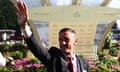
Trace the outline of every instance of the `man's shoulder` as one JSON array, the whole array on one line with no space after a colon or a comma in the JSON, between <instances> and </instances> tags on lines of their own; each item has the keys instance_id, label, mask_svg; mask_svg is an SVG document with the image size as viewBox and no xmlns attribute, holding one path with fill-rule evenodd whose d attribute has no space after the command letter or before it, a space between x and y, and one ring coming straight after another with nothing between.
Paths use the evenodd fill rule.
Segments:
<instances>
[{"instance_id":1,"label":"man's shoulder","mask_svg":"<svg viewBox=\"0 0 120 72\"><path fill-rule=\"evenodd\" d=\"M58 51L59 53L60 49L59 48L52 46L49 51L54 52L54 51Z\"/></svg>"},{"instance_id":2,"label":"man's shoulder","mask_svg":"<svg viewBox=\"0 0 120 72\"><path fill-rule=\"evenodd\" d=\"M52 55L57 56L62 54L61 50L59 48L52 46L49 51Z\"/></svg>"}]
</instances>

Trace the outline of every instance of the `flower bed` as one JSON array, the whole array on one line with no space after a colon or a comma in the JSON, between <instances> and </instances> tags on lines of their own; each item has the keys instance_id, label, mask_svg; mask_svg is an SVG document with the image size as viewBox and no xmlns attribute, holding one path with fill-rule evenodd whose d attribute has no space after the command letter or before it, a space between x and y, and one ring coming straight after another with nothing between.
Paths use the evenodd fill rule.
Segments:
<instances>
[{"instance_id":1,"label":"flower bed","mask_svg":"<svg viewBox=\"0 0 120 72\"><path fill-rule=\"evenodd\" d=\"M115 59L111 56L103 56L103 58L95 60L90 59L89 61L88 59L88 62L90 66L90 72L120 72L120 63L119 58L120 60L119 56L118 59ZM116 56L116 58L117 58L117 57Z\"/></svg>"},{"instance_id":2,"label":"flower bed","mask_svg":"<svg viewBox=\"0 0 120 72\"><path fill-rule=\"evenodd\" d=\"M24 58L22 59L18 59L12 60L7 63L6 67L2 68L0 68L0 71L3 72L46 72L46 69L42 63L40 63L40 61L36 59L33 59L29 60L28 58Z\"/></svg>"},{"instance_id":3,"label":"flower bed","mask_svg":"<svg viewBox=\"0 0 120 72\"><path fill-rule=\"evenodd\" d=\"M26 58L22 58L24 59L18 59L12 60L7 63L6 67L3 68L3 67L0 68L0 72L47 72L45 67L44 66L39 60L35 59L30 60ZM110 58L109 59L103 58L103 60L97 60L89 59L88 62L90 66L90 72L120 72L120 65L118 61Z\"/></svg>"},{"instance_id":4,"label":"flower bed","mask_svg":"<svg viewBox=\"0 0 120 72\"><path fill-rule=\"evenodd\" d=\"M27 50L26 46L20 44L17 44L13 45L0 45L0 48L2 53L7 52L9 52L9 56L7 62L6 67L0 67L0 72L47 72L46 69L42 63L36 58L30 59L26 58L26 52L28 49ZM108 55L109 56L105 56L105 53L101 52L97 54L99 55L98 56L99 58L95 60L96 59L92 60L94 59L88 59L88 61L90 68L90 72L120 72L120 57L117 58L119 59L114 59L113 57Z\"/></svg>"}]
</instances>

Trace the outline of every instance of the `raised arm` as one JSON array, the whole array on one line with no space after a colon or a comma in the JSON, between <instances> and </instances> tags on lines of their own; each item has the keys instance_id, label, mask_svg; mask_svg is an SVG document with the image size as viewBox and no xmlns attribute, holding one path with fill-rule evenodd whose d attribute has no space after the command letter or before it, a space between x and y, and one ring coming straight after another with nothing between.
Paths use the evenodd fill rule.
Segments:
<instances>
[{"instance_id":1,"label":"raised arm","mask_svg":"<svg viewBox=\"0 0 120 72\"><path fill-rule=\"evenodd\" d=\"M19 0L15 6L15 8L17 12L18 18L18 22L22 28L25 28L25 23L28 21L29 17L28 12L28 8L26 4L21 0Z\"/></svg>"},{"instance_id":2,"label":"raised arm","mask_svg":"<svg viewBox=\"0 0 120 72\"><path fill-rule=\"evenodd\" d=\"M21 29L23 33L27 44L29 48L35 56L41 60L46 66L49 59L50 61L50 55L47 48L44 48L42 44L36 40L35 36L33 35L32 34L31 30L29 29L27 25L27 21L29 20L28 10L27 5L23 2L21 1L23 0L19 0L15 6L15 8L17 12L18 18L18 22L20 25Z\"/></svg>"},{"instance_id":3,"label":"raised arm","mask_svg":"<svg viewBox=\"0 0 120 72\"><path fill-rule=\"evenodd\" d=\"M23 33L24 33L24 37L26 38L30 36L31 36L32 33L30 29L27 25L27 21L29 20L28 8L26 4L21 0L19 0L15 6L15 9L17 13L18 17L18 22L20 26Z\"/></svg>"}]
</instances>

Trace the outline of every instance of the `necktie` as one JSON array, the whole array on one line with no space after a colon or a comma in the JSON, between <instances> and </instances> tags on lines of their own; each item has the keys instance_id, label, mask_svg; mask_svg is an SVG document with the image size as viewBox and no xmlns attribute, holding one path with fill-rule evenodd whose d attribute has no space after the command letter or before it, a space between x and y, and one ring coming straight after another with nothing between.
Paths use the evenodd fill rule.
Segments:
<instances>
[{"instance_id":1,"label":"necktie","mask_svg":"<svg viewBox=\"0 0 120 72\"><path fill-rule=\"evenodd\" d=\"M73 58L72 57L68 57L69 62L68 67L70 71L70 72L74 72L73 69L73 65L72 60Z\"/></svg>"}]
</instances>

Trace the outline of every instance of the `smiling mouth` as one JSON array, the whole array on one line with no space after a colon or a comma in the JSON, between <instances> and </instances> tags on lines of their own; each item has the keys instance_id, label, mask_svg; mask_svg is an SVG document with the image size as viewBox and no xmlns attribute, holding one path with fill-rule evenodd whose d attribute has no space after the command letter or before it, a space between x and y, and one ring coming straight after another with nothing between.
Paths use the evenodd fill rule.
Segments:
<instances>
[{"instance_id":1,"label":"smiling mouth","mask_svg":"<svg viewBox=\"0 0 120 72\"><path fill-rule=\"evenodd\" d=\"M66 45L62 46L65 48L68 48L68 46Z\"/></svg>"}]
</instances>

